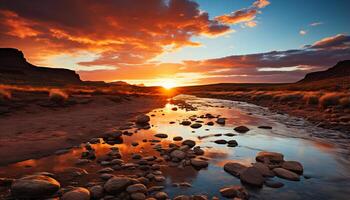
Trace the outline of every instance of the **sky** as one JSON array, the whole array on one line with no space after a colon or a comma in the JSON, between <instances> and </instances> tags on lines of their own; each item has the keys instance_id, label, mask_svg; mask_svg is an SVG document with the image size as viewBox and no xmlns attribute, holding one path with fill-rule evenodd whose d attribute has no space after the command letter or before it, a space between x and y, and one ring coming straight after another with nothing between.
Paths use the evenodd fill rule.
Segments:
<instances>
[{"instance_id":1,"label":"sky","mask_svg":"<svg viewBox=\"0 0 350 200\"><path fill-rule=\"evenodd\" d=\"M123 81L134 84L157 85L174 85L172 86L229 82L242 83L260 83L293 82L299 80L307 73L326 69L341 60L350 59L350 23L349 0L187 0L105 0L101 1L89 0L0 0L0 47L8 47L17 48L23 51L28 61L36 65L71 69L77 71L83 80L102 81L110 82Z\"/></svg>"}]
</instances>

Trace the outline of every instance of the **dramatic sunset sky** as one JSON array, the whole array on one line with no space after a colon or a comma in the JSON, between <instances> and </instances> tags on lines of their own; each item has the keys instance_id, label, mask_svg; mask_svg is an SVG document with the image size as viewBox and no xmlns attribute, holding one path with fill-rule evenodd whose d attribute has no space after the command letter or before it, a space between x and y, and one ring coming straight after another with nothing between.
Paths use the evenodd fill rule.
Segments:
<instances>
[{"instance_id":1,"label":"dramatic sunset sky","mask_svg":"<svg viewBox=\"0 0 350 200\"><path fill-rule=\"evenodd\" d=\"M126 81L130 83L150 85L162 85L166 84L181 85L204 84L223 82L290 82L299 80L306 73L323 69L333 65L339 60L350 59L350 0L344 0L0 0L0 47L13 47L23 51L28 61L36 65L65 68L76 70L83 80Z\"/></svg>"}]
</instances>

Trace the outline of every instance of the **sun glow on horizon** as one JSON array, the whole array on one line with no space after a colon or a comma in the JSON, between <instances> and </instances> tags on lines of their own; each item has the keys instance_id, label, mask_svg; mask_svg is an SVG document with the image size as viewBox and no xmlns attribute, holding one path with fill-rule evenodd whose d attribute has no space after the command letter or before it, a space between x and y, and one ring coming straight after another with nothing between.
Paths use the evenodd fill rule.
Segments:
<instances>
[{"instance_id":1,"label":"sun glow on horizon","mask_svg":"<svg viewBox=\"0 0 350 200\"><path fill-rule=\"evenodd\" d=\"M161 86L166 89L171 89L177 86L177 83L174 81L169 79L167 80L162 80L164 81L160 82L160 86Z\"/></svg>"}]
</instances>

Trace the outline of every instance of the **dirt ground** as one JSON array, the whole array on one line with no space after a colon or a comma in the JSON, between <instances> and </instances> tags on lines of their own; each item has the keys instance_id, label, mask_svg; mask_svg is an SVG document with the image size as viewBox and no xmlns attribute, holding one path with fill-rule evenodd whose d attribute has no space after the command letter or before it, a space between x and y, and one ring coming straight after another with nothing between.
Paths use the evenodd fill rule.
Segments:
<instances>
[{"instance_id":1,"label":"dirt ground","mask_svg":"<svg viewBox=\"0 0 350 200\"><path fill-rule=\"evenodd\" d=\"M133 96L116 100L107 96L100 95L100 96L89 97L89 101L68 106L58 107L42 106L32 102L28 103L17 110L0 116L0 165L4 165L15 162L49 155L59 150L77 145L94 137L99 136L106 132L117 128L124 125L134 119L138 114L147 112L165 105L166 101L165 97L155 96Z\"/></svg>"}]
</instances>

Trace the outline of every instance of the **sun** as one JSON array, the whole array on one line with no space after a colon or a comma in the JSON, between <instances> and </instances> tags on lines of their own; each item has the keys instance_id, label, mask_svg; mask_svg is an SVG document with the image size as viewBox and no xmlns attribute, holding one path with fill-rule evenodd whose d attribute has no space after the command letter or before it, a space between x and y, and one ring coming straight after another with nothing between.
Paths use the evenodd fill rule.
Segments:
<instances>
[{"instance_id":1,"label":"sun","mask_svg":"<svg viewBox=\"0 0 350 200\"><path fill-rule=\"evenodd\" d=\"M166 89L170 89L176 87L177 85L174 81L170 80L165 80L160 83L160 84L162 87Z\"/></svg>"}]
</instances>

